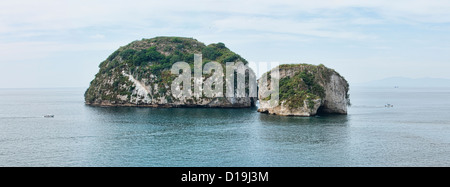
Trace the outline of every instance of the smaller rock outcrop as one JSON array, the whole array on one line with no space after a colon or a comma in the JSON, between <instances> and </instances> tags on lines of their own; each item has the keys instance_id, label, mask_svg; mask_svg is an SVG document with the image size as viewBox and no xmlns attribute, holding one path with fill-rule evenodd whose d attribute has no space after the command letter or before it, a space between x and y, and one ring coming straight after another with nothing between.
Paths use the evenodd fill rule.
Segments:
<instances>
[{"instance_id":1,"label":"smaller rock outcrop","mask_svg":"<svg viewBox=\"0 0 450 187\"><path fill-rule=\"evenodd\" d=\"M266 73L258 82L259 91L258 96L260 103L258 112L287 116L313 116L318 113L347 114L347 107L350 103L348 91L349 91L349 84L339 73L322 65L296 64L290 64L288 65L282 65L278 66L278 75L275 77L268 76L270 72ZM279 92L268 93L270 89L261 89L268 87L271 81L262 81L262 79L272 79L279 79ZM271 101L273 96L278 97L278 102L274 105Z\"/></svg>"}]
</instances>

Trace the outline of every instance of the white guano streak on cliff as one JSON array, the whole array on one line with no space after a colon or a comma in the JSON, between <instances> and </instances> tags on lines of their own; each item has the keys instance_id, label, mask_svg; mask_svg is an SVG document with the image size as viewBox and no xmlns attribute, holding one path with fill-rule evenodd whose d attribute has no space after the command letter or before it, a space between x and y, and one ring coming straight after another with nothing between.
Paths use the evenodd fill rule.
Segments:
<instances>
[{"instance_id":1,"label":"white guano streak on cliff","mask_svg":"<svg viewBox=\"0 0 450 187\"><path fill-rule=\"evenodd\" d=\"M122 74L127 77L135 85L135 89L133 92L133 94L137 94L136 101L137 103L139 99L140 101L140 97L143 97L142 101L145 103L149 103L151 102L151 98L149 96L151 92L144 84L137 80L131 75L128 74L123 71L122 70Z\"/></svg>"}]
</instances>

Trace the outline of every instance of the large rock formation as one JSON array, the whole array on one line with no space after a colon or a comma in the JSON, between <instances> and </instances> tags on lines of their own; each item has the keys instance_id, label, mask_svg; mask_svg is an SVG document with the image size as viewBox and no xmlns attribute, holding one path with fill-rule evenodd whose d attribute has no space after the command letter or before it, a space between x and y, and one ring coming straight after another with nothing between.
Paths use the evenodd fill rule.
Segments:
<instances>
[{"instance_id":1,"label":"large rock formation","mask_svg":"<svg viewBox=\"0 0 450 187\"><path fill-rule=\"evenodd\" d=\"M269 86L263 84L269 84L258 79L259 94L258 95L260 101L259 112L286 116L313 116L320 112L338 114L347 114L347 107L350 103L348 94L349 86L346 80L335 71L326 67L323 65L316 66L307 64L291 64L289 65L281 65L277 67L279 71L279 77L273 77L267 76L270 72L266 73L262 78L267 79L266 77L279 79L279 92L274 94L278 94L279 101L275 105L270 103L271 97L270 93L266 93L269 89L261 89Z\"/></svg>"},{"instance_id":2,"label":"large rock formation","mask_svg":"<svg viewBox=\"0 0 450 187\"><path fill-rule=\"evenodd\" d=\"M178 37L159 37L151 39L144 39L140 41L136 41L118 49L99 65L100 69L91 83L85 94L85 102L87 105L100 106L130 106L153 107L253 107L257 98L247 97L227 97L228 95L222 94L222 97L207 97L201 92L191 97L175 97L172 93L171 84L178 76L171 73L171 68L174 63L183 61L189 64L194 76L194 54L203 54L203 64L212 61L217 62L224 67L226 62L242 62L247 65L247 61L240 56L231 51L222 43L206 45L194 39ZM201 78L200 82L204 82L210 79L209 82L218 82L218 79L224 77L224 72L219 72L218 76L212 76L214 73L206 74L201 69L202 65L200 62L200 74ZM191 80L194 85L200 80L192 78ZM243 86L248 88L248 83L244 83L245 85L237 85L236 87ZM194 89L188 91L192 93Z\"/></svg>"}]
</instances>

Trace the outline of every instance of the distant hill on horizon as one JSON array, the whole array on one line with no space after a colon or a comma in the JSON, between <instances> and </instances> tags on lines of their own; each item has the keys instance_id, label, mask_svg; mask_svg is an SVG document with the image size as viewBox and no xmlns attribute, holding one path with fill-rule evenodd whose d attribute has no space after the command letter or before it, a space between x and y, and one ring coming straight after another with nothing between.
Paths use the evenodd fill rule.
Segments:
<instances>
[{"instance_id":1,"label":"distant hill on horizon","mask_svg":"<svg viewBox=\"0 0 450 187\"><path fill-rule=\"evenodd\" d=\"M366 82L364 83L357 83L351 84L351 86L364 87L450 87L450 79L438 78L432 78L428 77L422 78L418 78L396 77L390 77L384 79Z\"/></svg>"}]
</instances>

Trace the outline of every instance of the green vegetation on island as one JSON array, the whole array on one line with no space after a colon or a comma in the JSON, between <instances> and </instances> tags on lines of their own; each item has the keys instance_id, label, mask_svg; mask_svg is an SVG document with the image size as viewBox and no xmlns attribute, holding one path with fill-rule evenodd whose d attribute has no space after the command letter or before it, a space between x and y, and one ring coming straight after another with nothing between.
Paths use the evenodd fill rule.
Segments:
<instances>
[{"instance_id":1,"label":"green vegetation on island","mask_svg":"<svg viewBox=\"0 0 450 187\"><path fill-rule=\"evenodd\" d=\"M322 101L326 95L324 85L330 82L332 74L340 75L332 69L327 68L322 64L318 65L304 64L284 64L279 66L278 66L280 73L283 73L284 75L279 81L279 96L280 102L284 102L285 106L291 109L299 108L304 106L306 102L306 106L310 109L314 108L315 103L313 100L321 99ZM348 92L349 87L347 82L345 82L346 93L347 105L351 104L350 103ZM270 97L262 98L263 101L267 101L271 99L270 95ZM270 78L270 74L268 74L269 80Z\"/></svg>"},{"instance_id":2,"label":"green vegetation on island","mask_svg":"<svg viewBox=\"0 0 450 187\"><path fill-rule=\"evenodd\" d=\"M143 39L139 41L135 41L125 46L121 47L110 55L108 58L99 65L99 71L85 93L85 100L87 104L92 103L101 103L105 101L116 103L124 102L123 96L126 96L128 100L133 96L138 96L132 94L134 89L133 85L122 72L132 76L137 80L150 87L155 91L148 96L152 98L163 96L168 89L172 82L176 77L170 73L170 69L174 63L182 61L189 64L193 74L194 62L194 54L203 54L203 64L213 61L220 63L224 68L226 62L235 62L240 61L247 65L247 61L239 55L231 51L222 43L206 45L192 38L176 37L157 37L150 39ZM172 100L171 96L166 95L166 100ZM154 87L155 84L159 86Z\"/></svg>"}]
</instances>

